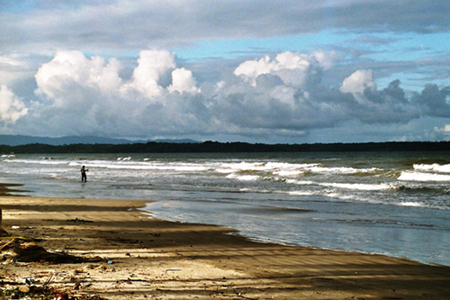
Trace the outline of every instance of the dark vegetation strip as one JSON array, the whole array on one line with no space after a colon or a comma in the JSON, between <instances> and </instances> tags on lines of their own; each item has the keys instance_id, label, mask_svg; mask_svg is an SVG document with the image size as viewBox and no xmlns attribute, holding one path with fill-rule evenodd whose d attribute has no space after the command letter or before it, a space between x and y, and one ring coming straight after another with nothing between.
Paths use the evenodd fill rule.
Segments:
<instances>
[{"instance_id":1,"label":"dark vegetation strip","mask_svg":"<svg viewBox=\"0 0 450 300\"><path fill-rule=\"evenodd\" d=\"M450 151L450 142L392 142L348 143L284 144L256 144L240 142L217 142L207 141L202 143L180 143L158 142L119 144L73 144L65 145L31 144L14 146L4 145L0 145L0 153L5 154L15 153L22 154L27 153L31 154L48 153L220 153L261 152L345 152L384 151Z\"/></svg>"}]
</instances>

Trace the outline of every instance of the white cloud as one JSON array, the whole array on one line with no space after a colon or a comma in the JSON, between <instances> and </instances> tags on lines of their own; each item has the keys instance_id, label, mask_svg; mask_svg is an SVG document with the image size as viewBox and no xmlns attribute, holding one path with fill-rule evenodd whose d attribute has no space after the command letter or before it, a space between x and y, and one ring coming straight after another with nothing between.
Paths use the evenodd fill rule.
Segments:
<instances>
[{"instance_id":1,"label":"white cloud","mask_svg":"<svg viewBox=\"0 0 450 300\"><path fill-rule=\"evenodd\" d=\"M261 74L267 74L271 72L274 68L276 64L271 61L270 57L267 54L265 57L258 60L251 61L247 61L241 64L235 69L234 73L236 76L240 76L245 80L250 82L254 87L256 84L255 79Z\"/></svg>"},{"instance_id":2,"label":"white cloud","mask_svg":"<svg viewBox=\"0 0 450 300\"><path fill-rule=\"evenodd\" d=\"M128 79L119 77L121 65L117 60L113 58L106 62L104 58L96 56L88 58L78 51L59 51L53 59L40 67L35 76L37 85L36 94L39 98L30 108L31 112L28 121L35 122L39 119L46 119L37 129L43 132L53 132L58 135L71 134L96 134L116 136L133 136L146 135L148 131L168 133L170 129L183 132L197 125L188 122L196 122L196 117L190 110L189 103L202 107L189 99L189 95L197 94L201 91L196 86L196 81L191 71L184 68L176 68L175 54L164 50L147 50L141 52L132 76ZM165 83L167 75L172 75L171 80Z\"/></svg>"},{"instance_id":3,"label":"white cloud","mask_svg":"<svg viewBox=\"0 0 450 300\"><path fill-rule=\"evenodd\" d=\"M373 79L373 70L358 70L351 75L345 79L340 89L341 92L346 93L351 93L355 95L362 95L368 89L372 91L376 90L376 85Z\"/></svg>"},{"instance_id":4,"label":"white cloud","mask_svg":"<svg viewBox=\"0 0 450 300\"><path fill-rule=\"evenodd\" d=\"M20 118L26 115L28 110L25 106L23 102L16 96L15 96L13 92L9 90L7 86L1 84L0 89L0 120L6 123L13 124Z\"/></svg>"},{"instance_id":5,"label":"white cloud","mask_svg":"<svg viewBox=\"0 0 450 300\"><path fill-rule=\"evenodd\" d=\"M168 89L171 92L177 91L181 93L186 92L195 94L200 92L200 89L196 87L196 81L192 74L193 73L189 70L184 69L186 68L178 68L180 69L175 69L172 73L172 85L169 86Z\"/></svg>"},{"instance_id":6,"label":"white cloud","mask_svg":"<svg viewBox=\"0 0 450 300\"><path fill-rule=\"evenodd\" d=\"M138 65L134 70L132 80L121 88L123 93L128 93L132 90L136 90L146 97L151 98L161 96L163 92L163 88L159 82L163 74L176 67L175 58L175 54L164 50L146 50L140 52L140 56L138 60Z\"/></svg>"},{"instance_id":7,"label":"white cloud","mask_svg":"<svg viewBox=\"0 0 450 300\"><path fill-rule=\"evenodd\" d=\"M97 56L90 59L86 58L80 51L59 51L51 61L42 65L37 72L35 77L38 88L35 92L39 95L44 95L51 100L57 105L63 105L71 98L66 96L67 90L70 85L98 90L102 93L108 93L115 92L121 83L121 78L117 75L121 65L115 59L111 59L107 64L103 58Z\"/></svg>"},{"instance_id":8,"label":"white cloud","mask_svg":"<svg viewBox=\"0 0 450 300\"><path fill-rule=\"evenodd\" d=\"M115 59L111 59L106 65L104 59L97 56L92 58L92 67L90 71L89 77L89 81L92 85L96 86L104 93L115 92L118 87L122 84L122 81L118 74L121 68L121 64Z\"/></svg>"},{"instance_id":9,"label":"white cloud","mask_svg":"<svg viewBox=\"0 0 450 300\"><path fill-rule=\"evenodd\" d=\"M247 61L241 64L235 69L234 74L241 77L255 87L257 77L263 74L271 74L280 77L284 83L300 87L304 86L311 77L320 69L324 66L330 68L332 64L332 60L327 54L323 52L311 55L288 52L279 53L273 60L267 55L259 60ZM334 55L335 54L331 54L330 57Z\"/></svg>"},{"instance_id":10,"label":"white cloud","mask_svg":"<svg viewBox=\"0 0 450 300\"><path fill-rule=\"evenodd\" d=\"M318 61L320 65L323 69L327 70L331 69L337 59L337 55L338 56L336 52L331 52L317 51L313 53L312 52L312 56Z\"/></svg>"},{"instance_id":11,"label":"white cloud","mask_svg":"<svg viewBox=\"0 0 450 300\"><path fill-rule=\"evenodd\" d=\"M35 75L37 87L34 100L24 102L5 86L2 87L2 99L1 117L6 126L17 131L46 135L90 134L126 137L178 136L223 136L244 137L257 136L266 139L272 136L277 139L306 137L310 132L326 128L341 128L350 122L362 124L367 128L384 124L387 132L392 124L406 124L420 117L420 107L423 115L438 116L438 112L448 108L448 89L435 86L426 86L423 91L408 98L397 79L386 88L378 91L371 70L358 70L346 78L339 89L323 84L321 78L333 69L331 53L311 54L284 52L272 57L266 55L259 59L242 62L225 74L216 82L204 82L198 85L194 72L186 66L178 67L175 54L165 50L146 50L140 52L136 67L128 72L128 78L120 76L123 64L113 58L107 59L99 56L87 57L79 51L60 51L49 61L41 65Z\"/></svg>"}]
</instances>

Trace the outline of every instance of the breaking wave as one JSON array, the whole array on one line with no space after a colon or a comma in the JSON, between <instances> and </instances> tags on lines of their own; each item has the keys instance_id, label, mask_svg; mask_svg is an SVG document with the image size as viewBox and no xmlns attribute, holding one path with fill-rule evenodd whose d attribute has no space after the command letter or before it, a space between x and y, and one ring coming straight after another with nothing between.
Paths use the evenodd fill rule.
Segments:
<instances>
[{"instance_id":1,"label":"breaking wave","mask_svg":"<svg viewBox=\"0 0 450 300\"><path fill-rule=\"evenodd\" d=\"M403 171L399 177L398 176L398 180L403 181L412 181L431 182L446 182L450 181L450 175L446 175L430 173L421 172Z\"/></svg>"}]
</instances>

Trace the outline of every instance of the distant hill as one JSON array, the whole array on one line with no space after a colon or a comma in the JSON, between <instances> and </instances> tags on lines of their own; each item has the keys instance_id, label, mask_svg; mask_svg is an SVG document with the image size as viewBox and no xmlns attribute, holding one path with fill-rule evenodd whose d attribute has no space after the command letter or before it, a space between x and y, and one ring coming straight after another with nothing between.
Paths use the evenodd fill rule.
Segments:
<instances>
[{"instance_id":1,"label":"distant hill","mask_svg":"<svg viewBox=\"0 0 450 300\"><path fill-rule=\"evenodd\" d=\"M41 144L57 146L61 145L82 144L104 144L117 145L121 144L142 143L146 143L151 140L132 140L111 138L92 136L70 136L54 138L48 137L39 137L23 135L0 135L0 145L16 146L20 145L35 144ZM198 143L197 141L186 139L175 140L165 139L160 139L158 140L154 140L154 142L175 143Z\"/></svg>"},{"instance_id":2,"label":"distant hill","mask_svg":"<svg viewBox=\"0 0 450 300\"><path fill-rule=\"evenodd\" d=\"M165 143L175 143L179 144L188 143L202 143L200 142L195 140L189 139L159 139L155 140L150 140L146 142L150 142ZM140 143L138 142L132 142L135 143Z\"/></svg>"}]
</instances>

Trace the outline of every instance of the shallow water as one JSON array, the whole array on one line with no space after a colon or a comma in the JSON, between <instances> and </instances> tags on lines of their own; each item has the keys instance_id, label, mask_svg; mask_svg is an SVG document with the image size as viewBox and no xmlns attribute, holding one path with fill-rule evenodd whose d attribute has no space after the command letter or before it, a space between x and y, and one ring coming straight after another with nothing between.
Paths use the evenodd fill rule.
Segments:
<instances>
[{"instance_id":1,"label":"shallow water","mask_svg":"<svg viewBox=\"0 0 450 300\"><path fill-rule=\"evenodd\" d=\"M243 234L254 239L289 244L381 254L408 258L426 263L450 265L450 158L450 153L423 152L417 153L394 152L390 153L273 153L251 154L75 154L54 155L50 156L34 155L3 156L0 161L0 174L5 182L16 182L25 183L24 189L29 190L28 195L40 196L159 200L146 206L157 217L175 221L209 223L229 226L237 229ZM87 183L81 183L80 169L83 164L89 169Z\"/></svg>"}]
</instances>

